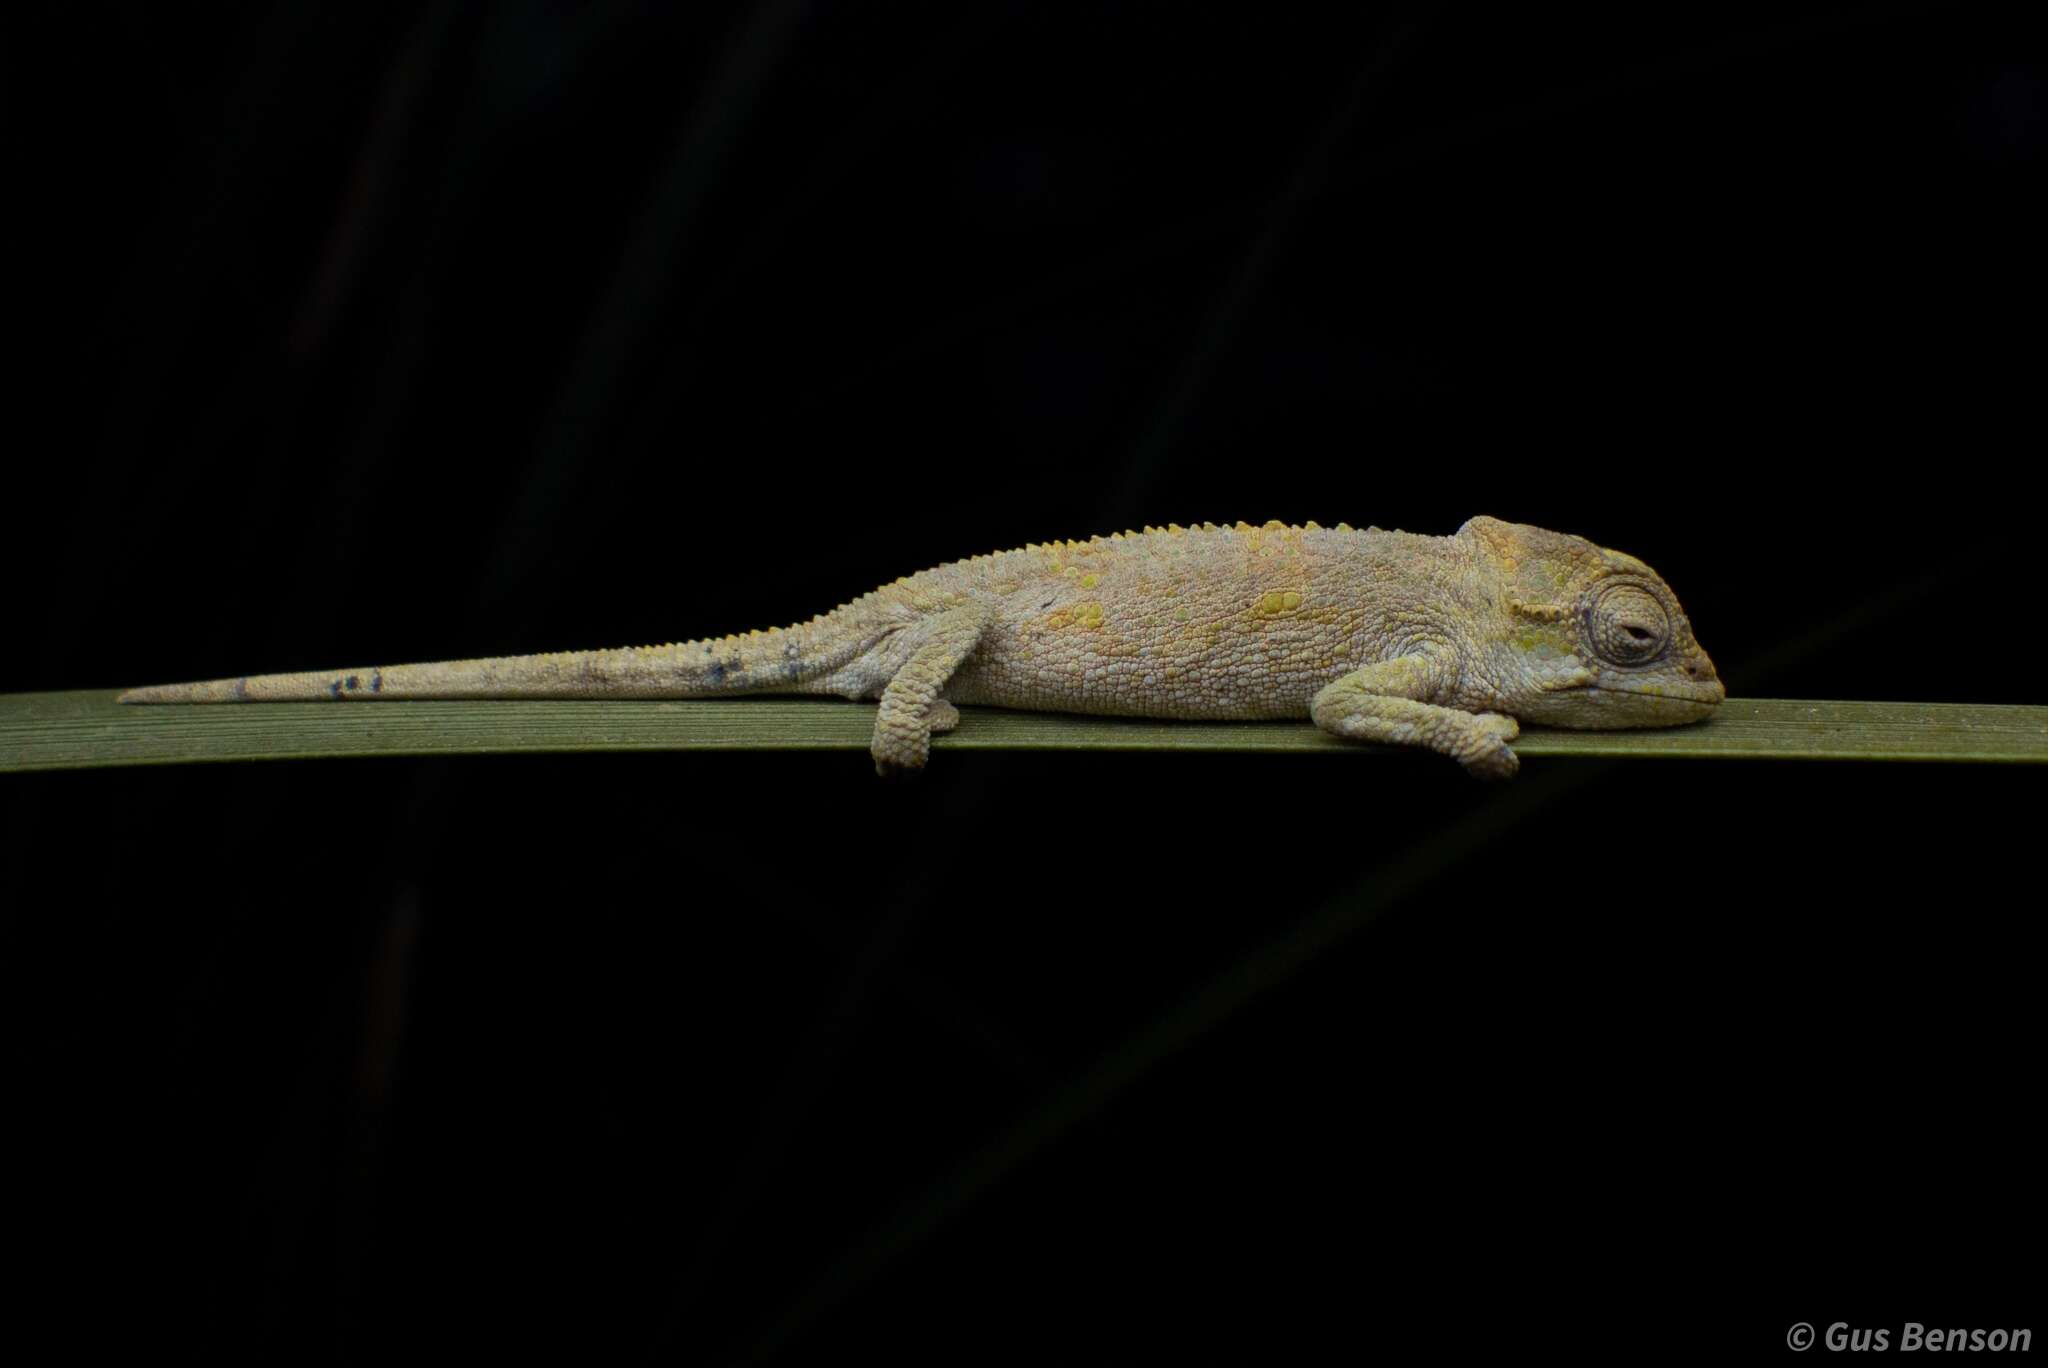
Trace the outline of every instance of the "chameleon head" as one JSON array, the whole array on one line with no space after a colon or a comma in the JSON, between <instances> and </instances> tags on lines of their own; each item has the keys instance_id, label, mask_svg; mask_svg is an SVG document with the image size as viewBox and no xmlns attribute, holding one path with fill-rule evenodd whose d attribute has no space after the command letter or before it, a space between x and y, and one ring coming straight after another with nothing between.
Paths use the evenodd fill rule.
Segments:
<instances>
[{"instance_id":1,"label":"chameleon head","mask_svg":"<svg viewBox=\"0 0 2048 1368\"><path fill-rule=\"evenodd\" d=\"M1576 537L1486 518L1474 518L1457 535L1471 542L1494 603L1495 632L1483 667L1518 717L1541 724L1584 729L1653 727L1697 721L1710 715L1725 697L1725 690L1671 589L1643 562Z\"/></svg>"}]
</instances>

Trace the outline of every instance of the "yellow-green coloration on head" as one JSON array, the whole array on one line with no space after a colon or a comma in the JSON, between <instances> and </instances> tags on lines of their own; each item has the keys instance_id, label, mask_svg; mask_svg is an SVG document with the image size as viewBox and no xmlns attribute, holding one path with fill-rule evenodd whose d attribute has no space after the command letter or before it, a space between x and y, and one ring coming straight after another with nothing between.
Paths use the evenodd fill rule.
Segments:
<instances>
[{"instance_id":1,"label":"yellow-green coloration on head","mask_svg":"<svg viewBox=\"0 0 2048 1368\"><path fill-rule=\"evenodd\" d=\"M1476 517L1450 537L1277 523L1157 528L979 556L907 577L792 628L658 646L244 678L130 691L122 701L146 703L524 697L685 697L755 693L807 693L880 700L872 752L883 773L922 767L932 735L958 723L956 704L1179 718L1309 717L1337 736L1436 749L1485 778L1513 773L1516 718L1574 727L1651 727L1706 717L1722 691L1671 591L1643 563L1572 536Z\"/></svg>"},{"instance_id":2,"label":"yellow-green coloration on head","mask_svg":"<svg viewBox=\"0 0 2048 1368\"><path fill-rule=\"evenodd\" d=\"M1504 587L1502 648L1494 651L1486 671L1504 709L1525 720L1566 727L1591 729L1661 726L1696 721L1710 714L1726 696L1711 662L1694 638L1690 624L1671 589L1643 562L1578 538L1484 518L1471 521L1458 535L1473 541Z\"/></svg>"}]
</instances>

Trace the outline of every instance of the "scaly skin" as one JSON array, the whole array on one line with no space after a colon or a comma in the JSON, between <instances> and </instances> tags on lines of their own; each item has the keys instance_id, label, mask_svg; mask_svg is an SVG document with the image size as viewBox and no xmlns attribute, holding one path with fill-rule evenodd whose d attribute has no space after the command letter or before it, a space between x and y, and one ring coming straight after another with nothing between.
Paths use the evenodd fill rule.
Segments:
<instances>
[{"instance_id":1,"label":"scaly skin","mask_svg":"<svg viewBox=\"0 0 2048 1368\"><path fill-rule=\"evenodd\" d=\"M1670 589L1642 562L1571 536L1479 517L1450 537L1281 525L1155 529L982 556L909 576L799 626L661 646L275 675L129 690L122 703L488 698L677 698L760 693L822 694L880 701L871 753L882 774L922 768L933 733L953 728L959 703L1069 712L1206 719L1309 717L1336 736L1435 749L1484 779L1513 775L1518 719L1579 729L1667 726L1710 716L1724 691Z\"/></svg>"}]
</instances>

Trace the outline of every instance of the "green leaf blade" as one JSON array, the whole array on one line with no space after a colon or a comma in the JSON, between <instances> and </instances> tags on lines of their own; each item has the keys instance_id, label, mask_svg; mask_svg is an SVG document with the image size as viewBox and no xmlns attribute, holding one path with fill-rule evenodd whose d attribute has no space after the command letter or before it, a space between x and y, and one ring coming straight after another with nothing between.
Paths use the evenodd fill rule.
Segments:
<instances>
[{"instance_id":1,"label":"green leaf blade","mask_svg":"<svg viewBox=\"0 0 2048 1368\"><path fill-rule=\"evenodd\" d=\"M334 757L626 751L866 750L874 705L787 698L588 701L510 700L122 706L111 689L0 696L0 772ZM1693 759L1772 759L2048 763L2048 707L1735 698L1707 722L1665 729L1600 733L1528 728L1514 747L1524 759L1573 756ZM941 750L1076 750L1385 754L1389 750L1338 741L1305 722L1195 722L967 709L958 731L934 740Z\"/></svg>"}]
</instances>

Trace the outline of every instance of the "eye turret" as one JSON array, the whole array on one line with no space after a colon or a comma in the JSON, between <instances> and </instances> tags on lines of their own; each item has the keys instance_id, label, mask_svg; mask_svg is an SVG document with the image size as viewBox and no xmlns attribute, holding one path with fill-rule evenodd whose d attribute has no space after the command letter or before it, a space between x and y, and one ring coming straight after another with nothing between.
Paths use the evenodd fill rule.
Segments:
<instances>
[{"instance_id":1,"label":"eye turret","mask_svg":"<svg viewBox=\"0 0 2048 1368\"><path fill-rule=\"evenodd\" d=\"M1599 657L1614 665L1626 667L1641 666L1656 661L1668 651L1672 636L1669 614L1661 600L1640 584L1611 580L1593 589L1584 608L1585 629L1589 644Z\"/></svg>"}]
</instances>

